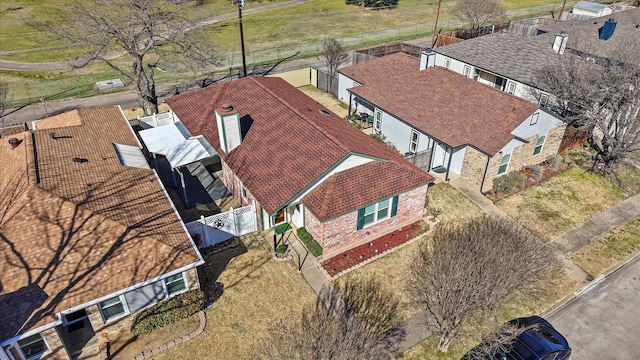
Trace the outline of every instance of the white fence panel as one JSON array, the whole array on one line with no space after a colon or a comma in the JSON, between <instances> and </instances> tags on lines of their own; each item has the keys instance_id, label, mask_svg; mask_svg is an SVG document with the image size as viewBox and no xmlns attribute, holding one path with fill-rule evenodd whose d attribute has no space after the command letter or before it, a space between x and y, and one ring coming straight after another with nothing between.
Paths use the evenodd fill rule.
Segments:
<instances>
[{"instance_id":1,"label":"white fence panel","mask_svg":"<svg viewBox=\"0 0 640 360\"><path fill-rule=\"evenodd\" d=\"M138 125L145 129L153 128L161 126L173 124L173 123L177 122L172 111L166 111L168 112L159 113L148 116L143 117L139 117L134 121Z\"/></svg>"},{"instance_id":2,"label":"white fence panel","mask_svg":"<svg viewBox=\"0 0 640 360\"><path fill-rule=\"evenodd\" d=\"M198 234L200 238L198 244L198 248L205 248L230 239L236 236L240 236L252 232L257 231L257 218L255 208L255 202L250 205L236 209L231 208L229 211L207 217L203 217L199 220L190 222L185 225L190 234Z\"/></svg>"}]
</instances>

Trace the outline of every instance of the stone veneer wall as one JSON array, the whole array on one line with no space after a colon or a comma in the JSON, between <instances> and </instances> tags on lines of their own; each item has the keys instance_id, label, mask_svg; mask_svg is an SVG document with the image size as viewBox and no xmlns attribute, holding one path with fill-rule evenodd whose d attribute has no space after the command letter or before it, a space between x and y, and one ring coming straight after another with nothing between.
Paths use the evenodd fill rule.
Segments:
<instances>
[{"instance_id":1,"label":"stone veneer wall","mask_svg":"<svg viewBox=\"0 0 640 360\"><path fill-rule=\"evenodd\" d=\"M516 148L512 152L507 172L516 171L527 165L539 164L544 161L547 157L558 153L559 147L565 130L564 126L550 130L547 134L543 148L540 154L534 156L533 152L535 148L538 136L533 136L526 139L530 142ZM493 185L493 179L497 178L497 173L502 156L500 153L491 159L488 169L484 185L481 191L485 192L490 190Z\"/></svg>"},{"instance_id":2,"label":"stone veneer wall","mask_svg":"<svg viewBox=\"0 0 640 360\"><path fill-rule=\"evenodd\" d=\"M465 154L460 176L462 178L470 184L476 189L480 189L480 188L487 163L487 155L468 145L465 150Z\"/></svg>"},{"instance_id":3,"label":"stone veneer wall","mask_svg":"<svg viewBox=\"0 0 640 360\"><path fill-rule=\"evenodd\" d=\"M51 351L52 352L42 357L41 359L52 360L69 360L70 358L68 353L56 329L57 328L51 328L40 333L44 339L48 346Z\"/></svg>"},{"instance_id":4,"label":"stone veneer wall","mask_svg":"<svg viewBox=\"0 0 640 360\"><path fill-rule=\"evenodd\" d=\"M354 244L364 240L369 237L373 238L377 235L390 230L402 224L421 217L424 213L424 208L428 186L427 184L399 195L397 211L396 216L390 218L383 221L366 227L357 231L357 211L352 212L324 222L320 222L311 211L305 211L305 228L324 249L325 253L332 252L340 248Z\"/></svg>"}]
</instances>

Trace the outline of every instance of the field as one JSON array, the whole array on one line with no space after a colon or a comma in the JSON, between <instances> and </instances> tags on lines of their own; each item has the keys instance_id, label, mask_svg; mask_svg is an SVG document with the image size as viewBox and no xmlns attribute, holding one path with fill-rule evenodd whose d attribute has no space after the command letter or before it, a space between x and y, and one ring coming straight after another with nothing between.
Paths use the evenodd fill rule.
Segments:
<instances>
[{"instance_id":1,"label":"field","mask_svg":"<svg viewBox=\"0 0 640 360\"><path fill-rule=\"evenodd\" d=\"M341 39L349 49L361 48L429 36L433 30L436 7L436 1L412 0L401 0L396 9L374 10L345 5L344 0L311 0L277 9L255 13L250 13L258 7L283 2L282 0L258 1L247 0L243 18L247 64L250 70L264 64L291 58L314 57L325 38L333 37ZM21 62L54 62L66 60L80 51L69 44L54 41L36 25L38 20L61 14L60 8L70 6L77 0L52 0L44 2L36 2L28 0L4 0L0 5L0 59ZM104 65L95 64L81 71L56 70L52 71L24 72L0 71L0 78L9 83L10 100L16 106L38 100L90 95L95 81L122 77ZM201 69L195 72L166 73L156 72L158 83L173 83L200 76L212 71L229 72L230 68L238 69L241 64L239 28L237 20L234 16L228 20L215 22L207 26L208 40L218 47L220 55L219 67L212 69ZM561 0L505 0L503 4L510 19L547 15L553 12L557 13L562 4ZM220 15L235 15L238 9L227 0L210 0L205 5L197 6L193 0L182 5L188 17L209 18ZM438 29L445 30L465 26L451 12L455 0L443 0ZM118 60L126 62L126 57Z\"/></svg>"}]
</instances>

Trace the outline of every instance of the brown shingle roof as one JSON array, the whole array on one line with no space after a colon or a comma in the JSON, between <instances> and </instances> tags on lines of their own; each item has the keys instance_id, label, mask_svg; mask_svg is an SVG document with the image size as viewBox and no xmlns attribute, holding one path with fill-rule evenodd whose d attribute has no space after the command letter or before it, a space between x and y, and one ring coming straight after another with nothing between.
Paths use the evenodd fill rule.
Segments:
<instances>
[{"instance_id":1,"label":"brown shingle roof","mask_svg":"<svg viewBox=\"0 0 640 360\"><path fill-rule=\"evenodd\" d=\"M433 178L409 163L398 154L359 131L312 99L279 78L250 77L171 97L165 100L192 134L202 134L216 150L266 211L272 214L285 205L340 161L351 154L360 154L377 159L372 166L382 172L376 174L367 167L360 166L348 171L353 177L370 176L366 193L370 199L380 199L431 182ZM213 110L223 104L231 104L240 115L243 129L243 142L227 155L221 149ZM334 211L353 211L361 205L361 201L351 198L341 189L349 187L352 180L340 176L340 183L331 198L343 203ZM305 202L315 214L322 201L309 201ZM394 183L393 187L387 183Z\"/></svg>"},{"instance_id":2,"label":"brown shingle roof","mask_svg":"<svg viewBox=\"0 0 640 360\"><path fill-rule=\"evenodd\" d=\"M65 119L81 120L77 126L54 128L50 118L46 129L23 133L19 137L22 141L14 150L5 138L0 140L0 252L3 257L0 266L0 341L54 321L56 313L110 294L197 262L199 257L165 193L163 188L151 170L122 166L112 144L138 145L119 108L79 109L65 115ZM72 161L73 156L89 160L81 163Z\"/></svg>"},{"instance_id":3,"label":"brown shingle roof","mask_svg":"<svg viewBox=\"0 0 640 360\"><path fill-rule=\"evenodd\" d=\"M362 84L374 84L384 82L387 78L395 76L406 76L419 71L419 60L405 53L400 52L377 58L354 65L339 69L338 72Z\"/></svg>"},{"instance_id":4,"label":"brown shingle roof","mask_svg":"<svg viewBox=\"0 0 640 360\"><path fill-rule=\"evenodd\" d=\"M512 131L538 108L537 105L482 84L442 67L431 67L416 74L404 77L394 77L382 84L368 85L352 88L352 92L426 133L453 147L470 145L490 155L494 155L513 138Z\"/></svg>"}]
</instances>

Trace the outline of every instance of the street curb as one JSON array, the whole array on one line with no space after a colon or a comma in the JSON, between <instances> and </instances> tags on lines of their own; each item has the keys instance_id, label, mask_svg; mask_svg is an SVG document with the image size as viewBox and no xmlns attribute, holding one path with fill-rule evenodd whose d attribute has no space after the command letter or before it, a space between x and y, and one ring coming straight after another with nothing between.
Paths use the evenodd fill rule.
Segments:
<instances>
[{"instance_id":1,"label":"street curb","mask_svg":"<svg viewBox=\"0 0 640 360\"><path fill-rule=\"evenodd\" d=\"M555 305L550 309L546 311L541 314L545 318L553 315L569 304L574 300L614 274L623 268L628 264L640 257L640 251L638 251L618 263L612 268L603 274L600 275L574 292L570 295L566 297Z\"/></svg>"}]
</instances>

